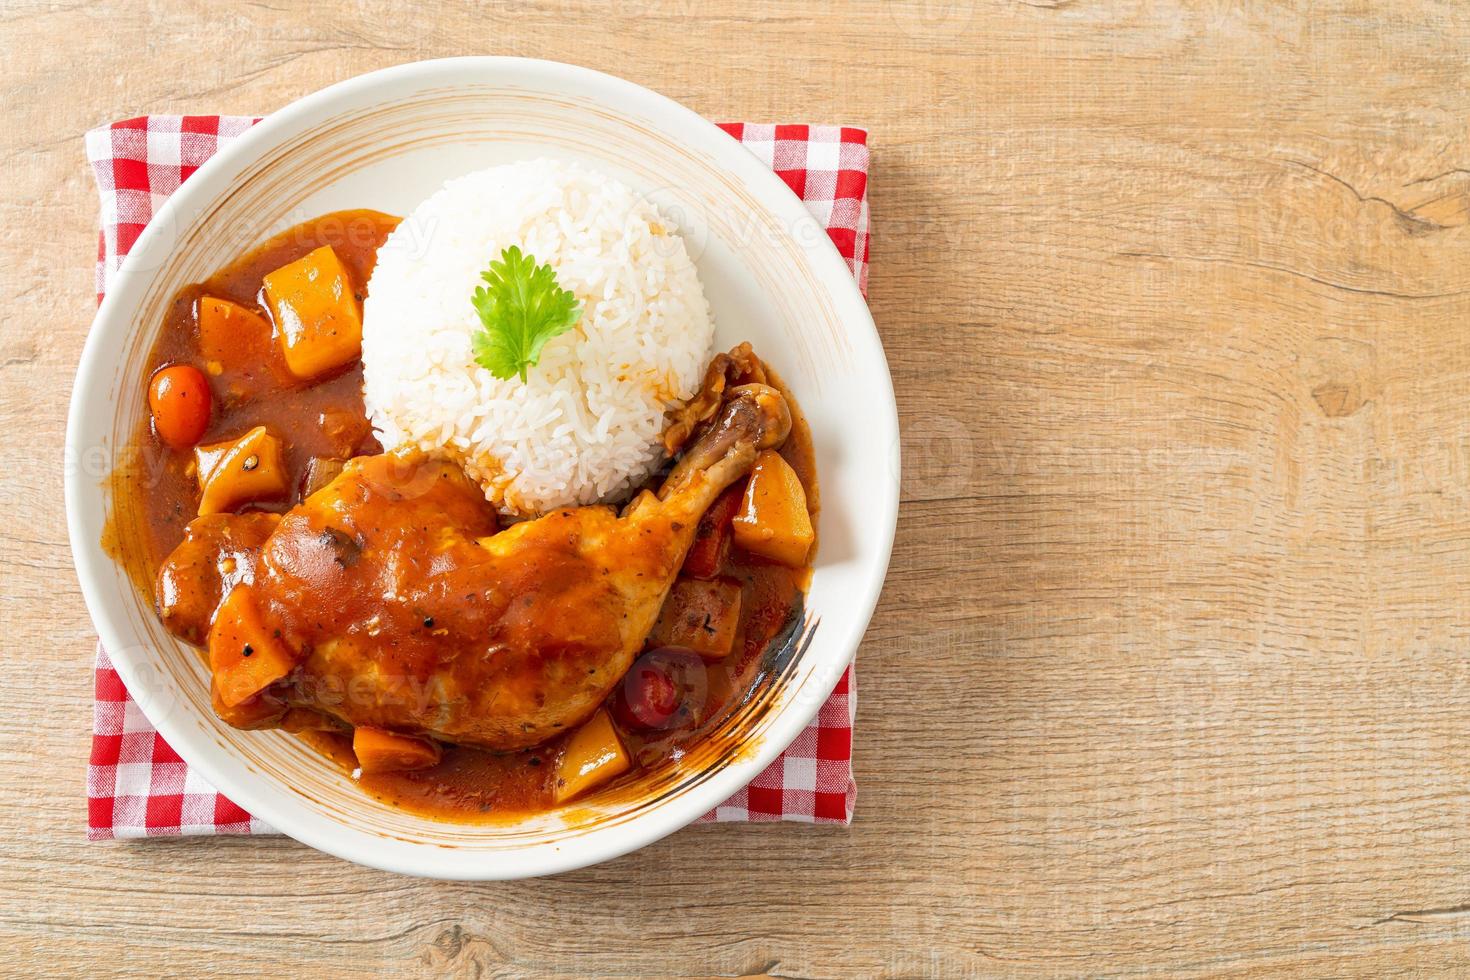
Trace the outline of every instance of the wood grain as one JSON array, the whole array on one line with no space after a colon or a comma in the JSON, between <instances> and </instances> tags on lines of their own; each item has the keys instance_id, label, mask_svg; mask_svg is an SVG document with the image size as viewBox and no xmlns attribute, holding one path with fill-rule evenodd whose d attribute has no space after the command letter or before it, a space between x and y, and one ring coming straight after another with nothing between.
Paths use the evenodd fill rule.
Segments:
<instances>
[{"instance_id":1,"label":"wood grain","mask_svg":"<svg viewBox=\"0 0 1470 980\"><path fill-rule=\"evenodd\" d=\"M871 976L1146 974L1439 975L1470 970L1470 332L1470 9L1450 3L1065 0L787 4L764 1L603 5L572 0L465 9L390 3L7 3L1 9L0 420L0 629L10 667L0 672L0 959L6 972L230 975ZM64 542L60 457L69 385L92 310L96 207L79 134L94 123L143 112L263 112L348 75L421 57L488 52L570 59L645 83L717 119L840 121L870 127L874 154L872 305L892 363L905 437L903 510L887 590L861 652L858 819L849 831L777 826L691 828L621 861L548 880L488 886L427 883L357 869L279 838L87 845L83 837L92 637Z\"/></svg>"}]
</instances>

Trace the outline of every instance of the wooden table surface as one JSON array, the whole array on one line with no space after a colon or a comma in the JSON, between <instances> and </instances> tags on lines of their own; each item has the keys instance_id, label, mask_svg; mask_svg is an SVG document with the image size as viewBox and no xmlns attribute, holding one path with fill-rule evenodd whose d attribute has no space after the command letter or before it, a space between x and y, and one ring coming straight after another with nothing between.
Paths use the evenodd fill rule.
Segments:
<instances>
[{"instance_id":1,"label":"wooden table surface","mask_svg":"<svg viewBox=\"0 0 1470 980\"><path fill-rule=\"evenodd\" d=\"M0 521L0 630L10 662L0 681L0 972L186 974L762 975L785 977L1248 973L1427 974L1470 969L1470 217L1470 9L1450 3L1299 2L1040 0L969 5L931 0L792 6L757 0L604 5L571 0L462 9L393 3L7 3L0 7L0 208ZM892 366L904 434L903 506L887 589L859 655L858 810L850 830L787 825L694 827L619 861L547 880L495 885L430 883L359 869L281 838L87 844L83 838L93 642L64 537L60 460L68 393L93 306L96 204L80 134L98 122L145 112L267 112L333 81L398 62L467 52L533 55L585 63L652 87L715 119L851 122L872 132L872 305Z\"/></svg>"}]
</instances>

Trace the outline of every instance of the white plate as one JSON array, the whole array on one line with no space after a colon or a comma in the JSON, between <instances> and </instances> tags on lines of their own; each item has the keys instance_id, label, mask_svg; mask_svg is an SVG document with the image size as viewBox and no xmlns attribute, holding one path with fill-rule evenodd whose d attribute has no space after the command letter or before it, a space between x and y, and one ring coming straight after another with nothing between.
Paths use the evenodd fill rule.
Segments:
<instances>
[{"instance_id":1,"label":"white plate","mask_svg":"<svg viewBox=\"0 0 1470 980\"><path fill-rule=\"evenodd\" d=\"M897 510L899 448L896 409L883 350L852 274L819 225L780 179L711 123L664 97L617 78L564 64L512 58L467 58L416 63L365 75L317 92L273 114L203 166L166 203L136 243L112 284L85 345L71 406L67 442L66 501L71 545L87 606L117 670L149 719L186 761L230 799L297 840L352 861L396 872L453 879L502 879L552 873L608 859L652 842L706 813L746 784L792 742L826 699L862 638L886 574ZM404 214L447 178L494 163L533 156L554 156L585 161L648 194L679 224L694 254L716 317L720 348L748 339L780 371L807 414L815 442L821 491L820 546L806 610L818 624L808 646L733 724L741 737L738 751L696 752L637 799L598 799L511 825L461 825L425 820L374 801L332 766L283 732L237 732L210 711L207 676L198 656L163 631L151 605L99 544L111 505L106 478L145 408L143 371L169 299L184 285L201 280L265 237L324 212L357 207Z\"/></svg>"}]
</instances>

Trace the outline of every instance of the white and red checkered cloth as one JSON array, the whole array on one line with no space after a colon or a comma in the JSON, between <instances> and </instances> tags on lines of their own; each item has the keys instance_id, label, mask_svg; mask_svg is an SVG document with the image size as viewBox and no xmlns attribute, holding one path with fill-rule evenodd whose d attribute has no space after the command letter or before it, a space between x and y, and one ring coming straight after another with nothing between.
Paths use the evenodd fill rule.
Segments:
<instances>
[{"instance_id":1,"label":"white and red checkered cloth","mask_svg":"<svg viewBox=\"0 0 1470 980\"><path fill-rule=\"evenodd\" d=\"M89 839L275 832L210 787L154 730L99 647L95 667L94 738L88 774ZM163 201L208 158L259 120L251 117L153 115L122 121L87 132L85 140L101 198L97 285L99 301L126 254ZM825 228L865 292L868 266L867 148L865 131L851 127L737 124L720 126L782 177ZM850 666L817 716L782 755L746 787L701 820L706 821L794 821L847 824L852 819L855 791L850 760L856 695Z\"/></svg>"}]
</instances>

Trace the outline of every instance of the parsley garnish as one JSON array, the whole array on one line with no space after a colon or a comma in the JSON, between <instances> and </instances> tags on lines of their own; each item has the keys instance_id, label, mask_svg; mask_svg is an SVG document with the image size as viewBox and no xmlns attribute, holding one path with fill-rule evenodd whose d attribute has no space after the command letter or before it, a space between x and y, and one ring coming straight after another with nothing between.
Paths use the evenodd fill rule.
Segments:
<instances>
[{"instance_id":1,"label":"parsley garnish","mask_svg":"<svg viewBox=\"0 0 1470 980\"><path fill-rule=\"evenodd\" d=\"M474 290L472 302L483 325L471 338L474 360L498 379L507 380L518 374L523 383L527 380L527 368L537 364L542 350L548 341L572 328L579 320L582 309L574 294L560 287L550 264L537 266L534 257L522 254L518 247L511 246L480 275L486 284Z\"/></svg>"}]
</instances>

